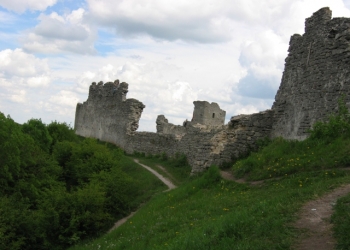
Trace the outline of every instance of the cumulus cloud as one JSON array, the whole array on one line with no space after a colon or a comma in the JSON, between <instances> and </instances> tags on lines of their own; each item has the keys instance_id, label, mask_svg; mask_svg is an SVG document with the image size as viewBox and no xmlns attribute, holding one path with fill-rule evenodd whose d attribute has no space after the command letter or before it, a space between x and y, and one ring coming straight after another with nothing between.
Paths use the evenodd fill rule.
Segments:
<instances>
[{"instance_id":1,"label":"cumulus cloud","mask_svg":"<svg viewBox=\"0 0 350 250\"><path fill-rule=\"evenodd\" d=\"M91 19L95 20L101 24L116 28L118 32L124 35L147 34L154 37L173 41L178 39L208 43L213 42L220 42L230 40L232 34L228 33L226 29L230 29L231 20L223 14L223 1L215 1L211 0L201 1L169 1L153 0L145 2L134 0L117 2L113 1L108 1L88 0L90 15Z\"/></svg>"},{"instance_id":2,"label":"cumulus cloud","mask_svg":"<svg viewBox=\"0 0 350 250\"><path fill-rule=\"evenodd\" d=\"M40 98L40 94L43 88L48 86L51 83L50 70L46 59L42 59L38 58L33 55L24 52L20 49L12 50L8 49L0 51L0 80L1 106L5 106L14 113L20 113L25 111L35 101ZM25 105L26 109L24 106L16 106L19 105Z\"/></svg>"},{"instance_id":3,"label":"cumulus cloud","mask_svg":"<svg viewBox=\"0 0 350 250\"><path fill-rule=\"evenodd\" d=\"M26 51L45 53L51 53L70 52L80 54L95 54L94 44L96 33L95 29L85 23L84 20L85 9L79 8L66 15L60 15L54 11L49 15L41 14L38 18L40 22L35 28L31 30L22 38L23 47Z\"/></svg>"},{"instance_id":4,"label":"cumulus cloud","mask_svg":"<svg viewBox=\"0 0 350 250\"><path fill-rule=\"evenodd\" d=\"M268 99L273 99L280 82L283 69L283 64L288 46L282 39L281 37L276 34L271 30L267 30L257 34L253 39L253 40L245 42L242 46L239 61L243 67L245 67L247 71L247 75L239 81L238 86L234 86L240 95L257 98Z\"/></svg>"},{"instance_id":5,"label":"cumulus cloud","mask_svg":"<svg viewBox=\"0 0 350 250\"><path fill-rule=\"evenodd\" d=\"M29 87L34 87L47 86L50 82L50 72L48 64L46 59L37 58L33 55L29 54L25 52L21 49L17 49L13 50L8 49L0 51L0 76L3 80L3 82L13 82L19 85Z\"/></svg>"},{"instance_id":6,"label":"cumulus cloud","mask_svg":"<svg viewBox=\"0 0 350 250\"><path fill-rule=\"evenodd\" d=\"M51 96L49 101L53 104L55 104L59 106L62 106L75 107L78 102L79 98L77 96L74 92L65 90L61 90L58 94Z\"/></svg>"},{"instance_id":7,"label":"cumulus cloud","mask_svg":"<svg viewBox=\"0 0 350 250\"><path fill-rule=\"evenodd\" d=\"M7 77L11 77L15 76L24 77L37 76L35 75L46 73L49 68L46 60L37 58L33 55L26 53L21 49L16 49L14 50L8 49L0 51L0 72Z\"/></svg>"},{"instance_id":8,"label":"cumulus cloud","mask_svg":"<svg viewBox=\"0 0 350 250\"><path fill-rule=\"evenodd\" d=\"M340 0L328 1L330 0L321 0L316 2L312 0L295 1L283 0L278 1L270 0L262 0L257 2L256 0L218 0L188 1L170 0L166 1L160 0L140 1L136 0L122 1L117 2L112 0L101 1L97 0L87 0L89 11L89 15L92 22L96 22L101 25L115 28L118 33L125 36L130 36L146 34L156 38L172 41L179 39L186 41L193 41L201 43L220 43L234 39L238 36L242 35L240 31L242 27L251 31L255 26L264 27L272 27L281 35L288 37L295 27L303 23L305 18L311 13L319 8L330 5L337 14L346 14L344 3ZM282 23L275 20L283 20Z\"/></svg>"},{"instance_id":9,"label":"cumulus cloud","mask_svg":"<svg viewBox=\"0 0 350 250\"><path fill-rule=\"evenodd\" d=\"M57 0L39 0L41 1L35 0L0 0L0 6L6 9L20 13L21 13L27 10L33 10L33 11L37 10L42 11L46 9L47 7L52 6L56 4Z\"/></svg>"},{"instance_id":10,"label":"cumulus cloud","mask_svg":"<svg viewBox=\"0 0 350 250\"><path fill-rule=\"evenodd\" d=\"M24 90L19 90L18 92L14 93L12 93L9 97L10 100L14 102L20 103L24 103L26 100L26 91Z\"/></svg>"}]
</instances>

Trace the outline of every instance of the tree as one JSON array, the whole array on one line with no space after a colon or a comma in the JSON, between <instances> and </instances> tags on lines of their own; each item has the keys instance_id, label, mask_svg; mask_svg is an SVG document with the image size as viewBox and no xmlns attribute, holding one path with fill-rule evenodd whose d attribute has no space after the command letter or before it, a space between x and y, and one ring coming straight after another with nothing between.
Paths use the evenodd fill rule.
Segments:
<instances>
[{"instance_id":1,"label":"tree","mask_svg":"<svg viewBox=\"0 0 350 250\"><path fill-rule=\"evenodd\" d=\"M30 119L28 122L23 124L22 127L22 131L27 134L31 136L38 144L43 151L48 152L50 151L51 143L52 143L52 139L46 126L41 120L42 119Z\"/></svg>"}]
</instances>

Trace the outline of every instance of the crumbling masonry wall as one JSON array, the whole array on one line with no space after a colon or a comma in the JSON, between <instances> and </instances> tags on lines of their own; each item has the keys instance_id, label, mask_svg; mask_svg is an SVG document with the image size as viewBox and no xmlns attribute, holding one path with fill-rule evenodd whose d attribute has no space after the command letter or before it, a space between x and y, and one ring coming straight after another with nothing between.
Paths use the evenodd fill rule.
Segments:
<instances>
[{"instance_id":1,"label":"crumbling masonry wall","mask_svg":"<svg viewBox=\"0 0 350 250\"><path fill-rule=\"evenodd\" d=\"M325 119L330 114L335 112L337 108L337 101L343 94L347 103L350 99L350 18L332 18L332 11L327 7L321 9L313 14L312 17L306 19L305 26L305 33L302 35L296 34L291 37L290 41L289 54L285 61L285 67L281 84L278 91L272 108L275 112L275 118L272 131L272 137L280 136L290 139L304 139L308 136L307 131L316 121Z\"/></svg>"},{"instance_id":2,"label":"crumbling masonry wall","mask_svg":"<svg viewBox=\"0 0 350 250\"><path fill-rule=\"evenodd\" d=\"M92 137L117 144L129 153L137 151L149 154L159 154L165 152L168 156L173 156L177 153L185 153L191 165L193 173L202 171L213 164L219 165L255 147L257 140L267 137L274 137L281 136L288 139L297 139L301 140L307 138L307 131L315 121L325 119L331 113L336 111L338 100L343 94L346 102L350 104L350 18L331 18L331 12L329 8L322 8L305 21L305 34L301 35L296 34L291 37L288 57L286 58L282 81L271 110L249 115L233 116L228 124L224 125L225 111L221 110L218 104L204 101L196 101L192 120L184 122L182 126L169 123L164 115L159 115L156 121L157 127L157 133L136 131L144 105L135 99L126 99L128 84L117 81L113 83L93 83L90 87L88 100L82 104L78 104L76 111L75 129L77 134L88 137Z\"/></svg>"}]
</instances>

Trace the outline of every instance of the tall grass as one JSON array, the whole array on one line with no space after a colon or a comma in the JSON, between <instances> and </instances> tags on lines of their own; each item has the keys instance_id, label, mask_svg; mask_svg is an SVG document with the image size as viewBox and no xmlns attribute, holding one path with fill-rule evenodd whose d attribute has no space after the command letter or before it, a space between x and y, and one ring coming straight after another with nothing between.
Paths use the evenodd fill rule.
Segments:
<instances>
[{"instance_id":1,"label":"tall grass","mask_svg":"<svg viewBox=\"0 0 350 250\"><path fill-rule=\"evenodd\" d=\"M346 195L348 196L343 197L338 200L334 210L335 210L335 212L332 216L332 223L334 223L334 234L337 240L337 249L350 249L350 240L349 236L350 228L350 194Z\"/></svg>"}]
</instances>

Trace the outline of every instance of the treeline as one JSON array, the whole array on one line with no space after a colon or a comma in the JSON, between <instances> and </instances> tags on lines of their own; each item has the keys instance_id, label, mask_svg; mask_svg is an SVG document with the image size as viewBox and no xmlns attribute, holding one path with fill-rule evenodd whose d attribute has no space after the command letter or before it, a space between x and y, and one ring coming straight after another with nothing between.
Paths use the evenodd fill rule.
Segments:
<instances>
[{"instance_id":1,"label":"treeline","mask_svg":"<svg viewBox=\"0 0 350 250\"><path fill-rule=\"evenodd\" d=\"M138 190L130 176L121 169L120 162L124 152L117 148L109 148L92 139L80 139L67 124L55 122L46 125L39 119L32 119L22 125L17 124L10 118L0 112L0 249L64 249L84 239L90 238L104 232L119 218L129 212L132 201L137 194Z\"/></svg>"}]
</instances>

